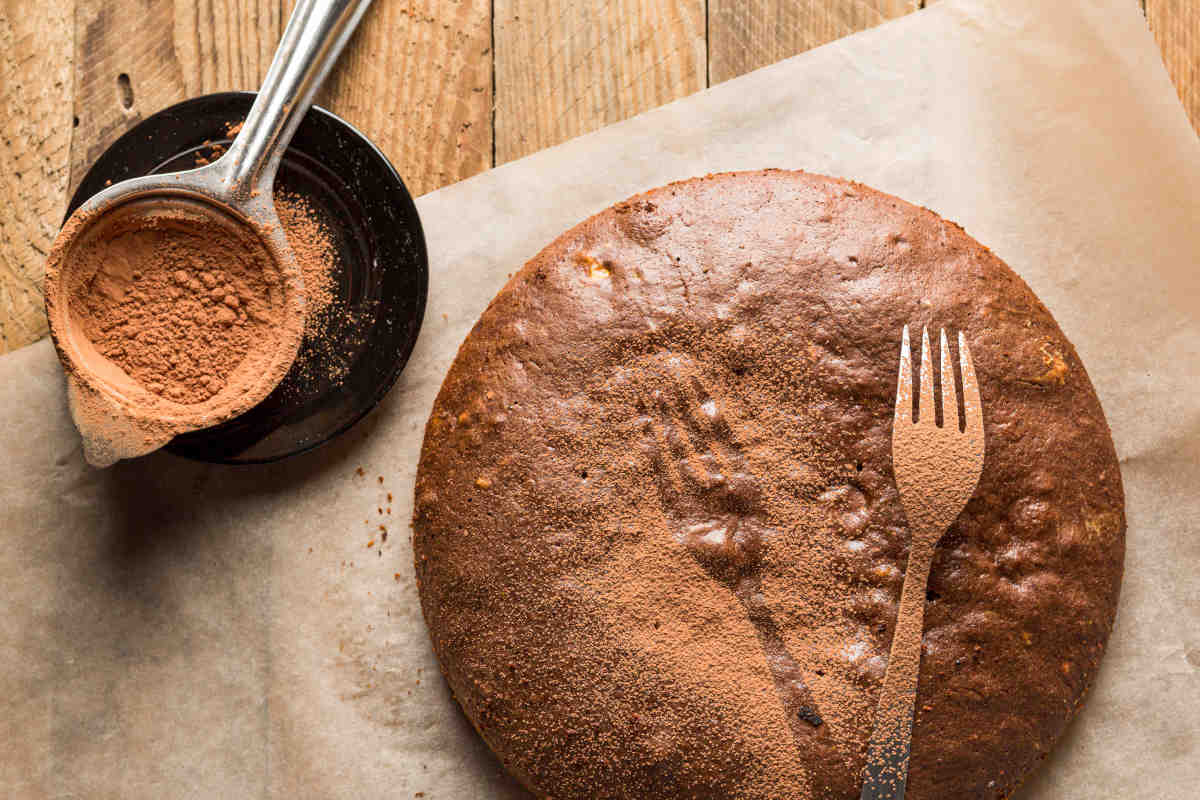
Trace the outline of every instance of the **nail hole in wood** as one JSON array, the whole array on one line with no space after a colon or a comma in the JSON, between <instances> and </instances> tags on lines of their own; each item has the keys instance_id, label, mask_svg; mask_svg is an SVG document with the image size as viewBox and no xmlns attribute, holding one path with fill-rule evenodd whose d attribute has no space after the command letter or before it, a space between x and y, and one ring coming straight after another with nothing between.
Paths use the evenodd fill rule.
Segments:
<instances>
[{"instance_id":1,"label":"nail hole in wood","mask_svg":"<svg viewBox=\"0 0 1200 800\"><path fill-rule=\"evenodd\" d=\"M73 119L73 127L78 127L80 123L80 118L79 120L78 116L74 116Z\"/></svg>"},{"instance_id":2,"label":"nail hole in wood","mask_svg":"<svg viewBox=\"0 0 1200 800\"><path fill-rule=\"evenodd\" d=\"M118 85L122 107L126 110L133 108L134 98L130 77L127 73L121 73L117 78Z\"/></svg>"}]
</instances>

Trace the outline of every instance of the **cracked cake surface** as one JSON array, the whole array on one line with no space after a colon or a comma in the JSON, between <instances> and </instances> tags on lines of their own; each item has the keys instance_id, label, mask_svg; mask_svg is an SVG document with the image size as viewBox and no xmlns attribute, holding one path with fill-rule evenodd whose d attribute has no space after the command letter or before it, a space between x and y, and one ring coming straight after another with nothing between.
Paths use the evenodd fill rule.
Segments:
<instances>
[{"instance_id":1,"label":"cracked cake surface","mask_svg":"<svg viewBox=\"0 0 1200 800\"><path fill-rule=\"evenodd\" d=\"M1007 797L1059 738L1092 681L1116 613L1126 528L1119 468L1103 412L1075 350L1025 283L990 251L933 213L856 183L804 173L773 170L705 176L634 196L567 231L511 278L465 340L439 394L427 427L416 484L414 551L423 610L445 677L471 722L509 770L541 798L855 798L904 578L908 533L891 470L891 430L902 325L965 332L982 394L987 451L979 488L937 548L929 584L908 793L911 800Z\"/></svg>"}]
</instances>

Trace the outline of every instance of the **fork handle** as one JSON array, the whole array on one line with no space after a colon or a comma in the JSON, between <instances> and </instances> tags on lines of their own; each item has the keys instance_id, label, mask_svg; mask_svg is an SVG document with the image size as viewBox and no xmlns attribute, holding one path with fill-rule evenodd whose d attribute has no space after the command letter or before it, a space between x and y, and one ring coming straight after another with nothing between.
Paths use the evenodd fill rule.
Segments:
<instances>
[{"instance_id":1,"label":"fork handle","mask_svg":"<svg viewBox=\"0 0 1200 800\"><path fill-rule=\"evenodd\" d=\"M911 744L911 736L920 664L926 591L933 555L932 547L913 548L910 553L903 586L901 600L873 731L869 744L860 800L903 800L905 793Z\"/></svg>"}]
</instances>

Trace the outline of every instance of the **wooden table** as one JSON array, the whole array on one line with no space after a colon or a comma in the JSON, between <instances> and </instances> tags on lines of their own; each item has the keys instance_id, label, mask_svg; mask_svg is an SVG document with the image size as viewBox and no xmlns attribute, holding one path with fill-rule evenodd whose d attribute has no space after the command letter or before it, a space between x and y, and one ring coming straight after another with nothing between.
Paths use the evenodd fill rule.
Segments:
<instances>
[{"instance_id":1,"label":"wooden table","mask_svg":"<svg viewBox=\"0 0 1200 800\"><path fill-rule=\"evenodd\" d=\"M319 103L357 125L390 157L414 194L418 195L837 38L924 7L926 0L376 0ZM57 230L69 193L93 159L119 134L145 116L186 97L223 90L256 88L269 62L293 0L38 0L0 0L0 353L34 341L46 334L40 289L45 253ZM1200 0L1140 0L1190 117L1200 131Z\"/></svg>"}]
</instances>

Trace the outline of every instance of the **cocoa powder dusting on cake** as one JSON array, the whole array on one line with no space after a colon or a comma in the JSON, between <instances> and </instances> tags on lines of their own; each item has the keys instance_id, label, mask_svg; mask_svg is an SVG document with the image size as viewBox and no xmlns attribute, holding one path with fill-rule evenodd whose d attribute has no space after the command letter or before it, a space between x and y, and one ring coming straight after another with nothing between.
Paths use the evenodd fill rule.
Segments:
<instances>
[{"instance_id":1,"label":"cocoa powder dusting on cake","mask_svg":"<svg viewBox=\"0 0 1200 800\"><path fill-rule=\"evenodd\" d=\"M590 451L586 474L614 484L653 487L623 523L637 541L596 571L580 576L602 601L595 612L603 618L610 635L671 665L671 676L695 684L709 702L734 718L756 718L746 731L788 730L790 737L759 740L755 749L772 754L766 770L793 775L792 782L822 785L816 796L850 792L859 745L844 735L849 720L870 710L860 691L845 691L843 683L821 679L846 666L837 653L855 633L819 607L820 599L836 591L835 579L852 581L838 552L839 532L827 489L844 479L843 467L822 443L817 418L774 413L786 395L793 402L811 394L803 379L814 368L805 355L774 345L754 353L755 369L738 375L735 366L746 358L736 343L748 333L719 326L709 332L674 323L619 359L628 366L602 389L602 408L617 402L631 414L630 424L597 425L613 435L598 437L602 445ZM814 772L795 762L796 749L819 752L823 768ZM810 632L800 642L784 633L799 624ZM631 433L642 459L629 459ZM786 575L785 586L773 584L771 575ZM689 569L679 571L680 552Z\"/></svg>"},{"instance_id":2,"label":"cocoa powder dusting on cake","mask_svg":"<svg viewBox=\"0 0 1200 800\"><path fill-rule=\"evenodd\" d=\"M988 461L976 496L937 548L930 582L908 794L912 797L1006 797L1061 733L1093 675L1115 613L1124 529L1119 469L1098 402L1070 345L1026 285L986 249L934 214L856 184L802 173L767 171L712 176L663 187L618 204L567 232L526 265L493 300L458 353L429 418L415 489L413 558L425 617L446 678L469 719L511 772L540 797L784 800L856 799L902 587L910 537L891 471L890 440L900 329L915 320L968 332L988 416ZM1046 341L1067 365L1065 382L1021 382L1022 369L1042 369Z\"/></svg>"}]
</instances>

